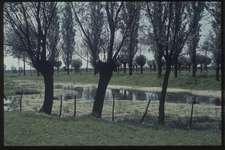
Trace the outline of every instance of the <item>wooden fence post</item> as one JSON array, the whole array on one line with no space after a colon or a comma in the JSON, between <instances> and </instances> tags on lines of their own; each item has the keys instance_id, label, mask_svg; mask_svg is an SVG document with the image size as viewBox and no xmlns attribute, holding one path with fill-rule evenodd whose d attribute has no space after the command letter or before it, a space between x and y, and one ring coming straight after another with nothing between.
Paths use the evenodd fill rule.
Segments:
<instances>
[{"instance_id":1,"label":"wooden fence post","mask_svg":"<svg viewBox=\"0 0 225 150\"><path fill-rule=\"evenodd\" d=\"M62 104L62 96L61 94L61 98L60 107L60 111L59 118L61 116Z\"/></svg>"},{"instance_id":2,"label":"wooden fence post","mask_svg":"<svg viewBox=\"0 0 225 150\"><path fill-rule=\"evenodd\" d=\"M22 111L22 100L23 90L21 90L21 94L20 105L20 111Z\"/></svg>"},{"instance_id":3,"label":"wooden fence post","mask_svg":"<svg viewBox=\"0 0 225 150\"><path fill-rule=\"evenodd\" d=\"M76 96L75 94L74 101L74 118L76 114Z\"/></svg>"},{"instance_id":4,"label":"wooden fence post","mask_svg":"<svg viewBox=\"0 0 225 150\"><path fill-rule=\"evenodd\" d=\"M114 101L115 94L113 94L113 103L112 116L112 121L114 121L114 112L115 100Z\"/></svg>"},{"instance_id":5,"label":"wooden fence post","mask_svg":"<svg viewBox=\"0 0 225 150\"><path fill-rule=\"evenodd\" d=\"M140 125L142 123L147 113L148 108L151 100L149 99L146 109L146 110L140 122Z\"/></svg>"},{"instance_id":6,"label":"wooden fence post","mask_svg":"<svg viewBox=\"0 0 225 150\"><path fill-rule=\"evenodd\" d=\"M192 106L191 113L190 124L190 128L191 126L192 121L193 109L193 105L195 104L196 96L195 97L193 102L192 100Z\"/></svg>"}]
</instances>

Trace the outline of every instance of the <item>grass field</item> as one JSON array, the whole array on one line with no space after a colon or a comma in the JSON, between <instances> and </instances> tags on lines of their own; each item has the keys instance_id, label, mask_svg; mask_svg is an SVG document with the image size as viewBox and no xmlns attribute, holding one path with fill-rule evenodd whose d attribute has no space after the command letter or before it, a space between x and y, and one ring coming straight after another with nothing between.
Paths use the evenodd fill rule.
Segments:
<instances>
[{"instance_id":1,"label":"grass field","mask_svg":"<svg viewBox=\"0 0 225 150\"><path fill-rule=\"evenodd\" d=\"M198 69L196 78L192 78L191 76L191 72L185 71L181 71L181 72L176 79L171 71L169 81L168 85L168 88L180 88L184 89L203 90L221 90L221 79L219 82L215 80L215 71L211 69L208 70L208 72L204 71L200 74L200 69ZM112 77L109 83L111 85L138 86L149 87L162 87L165 70L162 71L162 77L157 78L157 72L151 72L150 73L148 69L145 69L143 74L138 73L134 72L132 76L129 76L128 71L125 75L123 72L118 73L114 72ZM98 84L99 76L100 75L93 75L93 70L89 70L89 72L82 71L82 75L80 75L80 73L75 74L74 71L68 75L67 74L67 73L62 70L61 69L59 75L55 70L54 77L54 81L70 82L77 83L75 82L83 83ZM17 74L13 74L9 71L5 71L4 76L4 81L5 83L9 82L13 79L18 80L42 80L43 82L43 76L37 76L36 71L33 71L32 76L30 75L30 71L26 70L26 76L21 75ZM221 78L221 73L220 75L220 80Z\"/></svg>"},{"instance_id":2,"label":"grass field","mask_svg":"<svg viewBox=\"0 0 225 150\"><path fill-rule=\"evenodd\" d=\"M131 123L109 122L104 120L95 118L90 115L88 115L81 117L72 117L60 118L51 116L44 114L37 114L33 112L4 112L4 145L7 146L90 146L105 145L109 146L118 145L127 146L125 145L147 146L145 145L153 146L174 145L178 146L193 145L197 146L204 145L221 145L221 131L217 130L208 130L200 131L192 129L184 129L165 127L160 126L150 127L149 126Z\"/></svg>"},{"instance_id":3,"label":"grass field","mask_svg":"<svg viewBox=\"0 0 225 150\"><path fill-rule=\"evenodd\" d=\"M4 146L55 146L110 145L149 145L153 146L170 145L221 145L221 107L213 106L204 106L194 105L193 123L191 128L187 128L190 118L191 105L183 104L177 104L165 103L165 126L157 126L159 105L158 101L151 101L148 111L143 124L139 124L146 107L148 101L133 101L119 100L115 102L115 120L120 119L118 122L111 122L112 105L112 101L105 101L102 114L102 119L95 118L90 115L93 107L93 101L77 101L77 116L82 116L73 118L73 100L63 101L62 113L64 117L61 118L49 115L36 113L41 107L43 103L43 85L38 82L43 80L43 76L38 76L34 71L31 77L29 70L26 72L26 76L16 74L6 71L4 74L4 94L8 97L17 97L14 101L13 107L19 108L19 100L21 88L26 92L23 96L22 112L16 111L4 111ZM173 77L173 71L170 75L168 88L177 88L203 90L221 90L221 81L215 82L215 70L210 70L202 73L198 70L196 79L191 77L191 73L184 71L178 74L178 78ZM140 86L147 87L162 87L164 70L161 77L157 79L157 72L150 72L145 69L143 74L135 73L131 76L122 72L118 74L114 73L109 84L112 85ZM60 73L55 72L54 79L55 82L77 83L92 84L97 84L99 79L99 75L93 75L93 71L85 72L83 70L82 75L72 73L68 75L60 69ZM36 88L26 83L19 86L14 80L33 80ZM52 113L59 113L59 101L54 101Z\"/></svg>"}]
</instances>

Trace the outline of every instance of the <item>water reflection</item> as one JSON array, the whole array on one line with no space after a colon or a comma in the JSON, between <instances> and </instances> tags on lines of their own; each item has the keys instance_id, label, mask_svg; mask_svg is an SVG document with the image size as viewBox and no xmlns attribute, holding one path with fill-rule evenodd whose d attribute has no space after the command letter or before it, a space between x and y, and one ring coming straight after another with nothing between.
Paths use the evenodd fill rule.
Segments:
<instances>
[{"instance_id":1,"label":"water reflection","mask_svg":"<svg viewBox=\"0 0 225 150\"><path fill-rule=\"evenodd\" d=\"M112 100L113 98L113 94L115 95L115 99L118 100L138 100L142 101L151 99L153 101L159 100L159 96L160 92L149 92L136 90L118 89L111 89L107 88L106 91L105 96L105 100ZM97 89L92 87L62 87L63 90L67 89L65 93L67 93L62 95L62 99L65 100L74 98L74 94L69 94L69 90L73 90L78 92L77 97L77 99L86 100L93 100L96 93ZM187 93L167 93L166 98L166 102L171 103L181 103L192 104L192 98L196 95L194 95ZM196 104L205 105L210 105L221 106L221 100L217 99L217 98L201 96L197 96L196 99ZM60 99L60 98L59 94L55 99Z\"/></svg>"}]
</instances>

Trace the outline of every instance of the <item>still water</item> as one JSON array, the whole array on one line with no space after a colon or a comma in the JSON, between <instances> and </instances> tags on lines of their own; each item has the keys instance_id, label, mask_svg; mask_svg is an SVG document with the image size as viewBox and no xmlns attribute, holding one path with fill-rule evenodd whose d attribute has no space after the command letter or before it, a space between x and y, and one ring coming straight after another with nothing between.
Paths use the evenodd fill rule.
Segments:
<instances>
[{"instance_id":1,"label":"still water","mask_svg":"<svg viewBox=\"0 0 225 150\"><path fill-rule=\"evenodd\" d=\"M136 100L143 101L151 99L153 101L158 101L160 93L161 92L151 92L135 90L117 89L111 89L107 88L105 95L105 100L113 100L113 93L115 96L115 100ZM221 100L217 98L212 97L200 96L193 95L188 93L168 93L167 91L166 100L164 101L171 103L181 103L192 104L192 99L196 96L196 104L204 105L208 105L221 106ZM74 88L68 87L62 87L62 89L66 89L66 93L62 95L62 100L72 99L74 98L74 94L70 94L70 90L77 91L78 94L76 95L77 99L84 100L93 100L97 90L97 88L89 87L78 87ZM60 99L60 95L55 96L55 100L59 100Z\"/></svg>"}]
</instances>

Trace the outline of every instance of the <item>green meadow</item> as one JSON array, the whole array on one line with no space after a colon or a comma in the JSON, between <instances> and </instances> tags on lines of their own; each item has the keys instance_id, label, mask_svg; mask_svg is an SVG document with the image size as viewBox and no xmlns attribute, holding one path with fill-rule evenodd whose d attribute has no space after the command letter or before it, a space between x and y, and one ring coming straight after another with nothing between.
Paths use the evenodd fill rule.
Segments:
<instances>
[{"instance_id":1,"label":"green meadow","mask_svg":"<svg viewBox=\"0 0 225 150\"><path fill-rule=\"evenodd\" d=\"M92 117L91 114L94 100L86 101L77 100L77 104L76 117L73 117L73 100L63 101L62 108L62 113L63 117L58 117L50 115L36 113L41 108L43 101L43 85L39 84L39 80L43 82L43 75L38 76L34 70L31 77L30 71L26 70L26 77L22 74L13 74L7 70L4 74L4 94L8 97L15 98L12 107L18 110L21 88L24 93L23 97L22 112L18 111L4 111L4 146L96 146L100 145L107 146L128 146L132 145L141 146L189 146L222 145L221 124L221 106L206 106L194 105L193 118L192 127L188 127L190 120L191 105L185 104L181 104L165 103L165 126L157 126L159 102L155 101L151 101L147 113L142 125L140 121L145 111L147 101L138 101L116 100L114 113L115 121L112 121L112 101L105 101L101 119ZM198 69L196 78L192 78L188 71L181 71L176 79L171 71L168 88L176 88L198 90L207 90L216 91L221 90L221 82L215 82L215 71L211 70L201 73ZM161 87L163 82L163 78L165 71L164 69L162 73L162 77L158 78L156 72L150 72L146 68L143 74L136 72L131 76L127 73L125 74L121 71L120 73L114 72L109 85L114 85L152 87ZM88 84L98 84L99 75L94 75L92 70L85 72L75 74L74 71L68 75L64 71L60 70L59 75L55 70L54 77L54 82ZM52 111L56 115L59 111L60 101L54 101ZM19 86L15 80L20 81L35 81L35 85L24 84Z\"/></svg>"}]
</instances>

